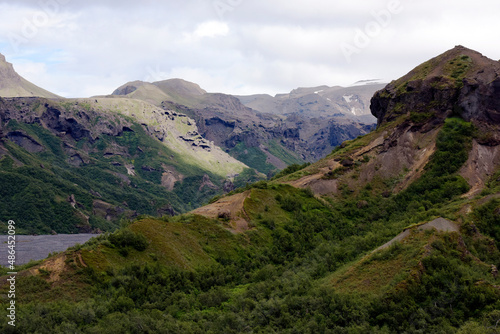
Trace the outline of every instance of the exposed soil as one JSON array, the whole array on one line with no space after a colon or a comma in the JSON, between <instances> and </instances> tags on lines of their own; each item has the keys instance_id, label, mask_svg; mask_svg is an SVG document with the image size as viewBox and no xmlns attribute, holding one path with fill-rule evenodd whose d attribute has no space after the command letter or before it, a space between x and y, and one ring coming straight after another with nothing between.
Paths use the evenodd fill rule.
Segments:
<instances>
[{"instance_id":1,"label":"exposed soil","mask_svg":"<svg viewBox=\"0 0 500 334\"><path fill-rule=\"evenodd\" d=\"M329 160L326 167L320 168L318 172L314 174L305 176L299 179L288 182L286 183L294 187L303 189L308 188L312 190L314 194L319 195L325 195L331 193L336 192L337 188L337 180L326 180L322 178L329 172L332 171L341 166L340 163L333 160Z\"/></svg>"},{"instance_id":2,"label":"exposed soil","mask_svg":"<svg viewBox=\"0 0 500 334\"><path fill-rule=\"evenodd\" d=\"M473 197L481 192L489 178L495 173L497 167L500 163L500 146L487 146L479 144L476 140L474 140L472 149L469 153L469 157L467 161L460 171L460 175L466 179L471 187L470 191L463 196L465 197L472 198Z\"/></svg>"},{"instance_id":3,"label":"exposed soil","mask_svg":"<svg viewBox=\"0 0 500 334\"><path fill-rule=\"evenodd\" d=\"M437 147L434 142L431 147L423 149L415 158L415 162L412 166L411 170L407 173L403 181L396 186L394 191L397 193L405 189L422 175L424 168L429 161L431 157L434 153Z\"/></svg>"},{"instance_id":4,"label":"exposed soil","mask_svg":"<svg viewBox=\"0 0 500 334\"><path fill-rule=\"evenodd\" d=\"M48 282L55 282L59 281L61 273L65 270L65 265L66 255L61 253L60 255L56 256L44 261L43 265L37 266L28 270L31 275L40 275L40 269L44 269L50 274Z\"/></svg>"},{"instance_id":5,"label":"exposed soil","mask_svg":"<svg viewBox=\"0 0 500 334\"><path fill-rule=\"evenodd\" d=\"M216 202L194 210L190 213L208 217L214 219L218 219L220 218L228 220L228 230L234 233L242 233L250 229L249 224L250 220L244 209L244 201L249 196L251 191L245 191L245 192L222 198Z\"/></svg>"}]
</instances>

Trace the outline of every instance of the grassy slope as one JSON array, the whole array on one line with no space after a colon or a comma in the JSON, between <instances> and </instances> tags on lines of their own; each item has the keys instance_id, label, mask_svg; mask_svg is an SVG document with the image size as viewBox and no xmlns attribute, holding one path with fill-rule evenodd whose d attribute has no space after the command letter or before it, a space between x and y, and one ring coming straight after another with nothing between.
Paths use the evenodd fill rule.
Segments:
<instances>
[{"instance_id":1,"label":"grassy slope","mask_svg":"<svg viewBox=\"0 0 500 334\"><path fill-rule=\"evenodd\" d=\"M110 112L120 114L134 119L140 123L159 127L168 131L168 135L165 142L168 149L177 153L177 158L181 160L179 165L195 166L208 171L219 176L224 177L228 175L241 173L246 167L244 164L230 157L225 152L214 146L210 153L204 150L193 150L191 143L187 143L180 139L179 136L186 136L187 132L197 131L196 126L185 117L176 117L174 122L165 122L165 117L163 117L163 110L143 101L123 98L105 98L103 99L79 99L74 102L87 104L91 108L101 108Z\"/></svg>"}]
</instances>

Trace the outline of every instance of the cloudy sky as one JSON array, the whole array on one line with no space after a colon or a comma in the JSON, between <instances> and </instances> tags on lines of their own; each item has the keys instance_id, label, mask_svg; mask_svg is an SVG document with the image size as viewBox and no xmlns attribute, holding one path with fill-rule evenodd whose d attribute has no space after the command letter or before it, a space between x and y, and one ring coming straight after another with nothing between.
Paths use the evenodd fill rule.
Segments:
<instances>
[{"instance_id":1,"label":"cloudy sky","mask_svg":"<svg viewBox=\"0 0 500 334\"><path fill-rule=\"evenodd\" d=\"M499 32L500 0L465 1L425 0L356 0L343 1L323 0L102 0L30 0L0 1L0 51L21 75L40 86L65 97L84 97L111 93L118 86L133 80L156 81L172 78L181 78L198 83L208 91L234 94L281 93L298 87L348 85L362 79L396 79L420 63L459 44L472 48L493 59L500 60Z\"/></svg>"}]
</instances>

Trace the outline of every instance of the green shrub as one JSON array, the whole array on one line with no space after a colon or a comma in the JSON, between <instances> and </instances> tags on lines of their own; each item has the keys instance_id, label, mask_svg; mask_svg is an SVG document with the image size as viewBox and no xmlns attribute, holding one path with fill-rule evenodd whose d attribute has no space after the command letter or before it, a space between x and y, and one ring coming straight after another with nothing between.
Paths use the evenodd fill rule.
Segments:
<instances>
[{"instance_id":1,"label":"green shrub","mask_svg":"<svg viewBox=\"0 0 500 334\"><path fill-rule=\"evenodd\" d=\"M139 251L143 251L148 247L148 242L147 238L143 235L132 231L128 229L123 229L114 233L109 236L109 241L114 245L119 248L124 248L131 247Z\"/></svg>"}]
</instances>

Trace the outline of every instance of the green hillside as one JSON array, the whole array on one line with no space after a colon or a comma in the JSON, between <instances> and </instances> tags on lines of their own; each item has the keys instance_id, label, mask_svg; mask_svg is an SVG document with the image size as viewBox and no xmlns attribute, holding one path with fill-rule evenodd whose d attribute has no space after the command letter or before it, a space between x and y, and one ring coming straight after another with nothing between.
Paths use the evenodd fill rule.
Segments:
<instances>
[{"instance_id":1,"label":"green hillside","mask_svg":"<svg viewBox=\"0 0 500 334\"><path fill-rule=\"evenodd\" d=\"M66 264L63 270L47 264L34 276L29 275L19 278L19 317L24 319L17 329L21 332L57 333L67 331L119 333L139 331L186 333L298 332L305 333L420 333L476 333L494 333L493 328L499 317L500 282L491 267L500 265L500 253L496 247L499 201L495 195L500 191L499 170L490 180L482 195L471 199L459 197L469 190L457 175L457 169L464 161L461 153L467 151L467 145L453 146L456 141L471 142L470 123L450 118L440 131L438 148L420 180L438 178L436 184L418 182L399 194L388 196L380 194L381 189L368 185L358 193L344 192L341 201L316 198L310 191L276 183L259 182L250 188L242 210L251 228L241 235L227 232L227 216L212 220L195 214L166 219L142 218L112 235L102 236L88 244L52 258L63 258ZM434 229L418 230L417 226L442 216L458 224L460 232L442 232ZM409 227L409 236L382 250L372 251ZM456 161L444 174L435 169L441 159ZM57 281L49 281L54 274L60 275ZM3 318L4 332L10 329Z\"/></svg>"},{"instance_id":2,"label":"green hillside","mask_svg":"<svg viewBox=\"0 0 500 334\"><path fill-rule=\"evenodd\" d=\"M248 181L246 167L217 148L201 149L192 145L197 141L184 142L180 137L196 130L184 117L169 116L174 120L160 122L156 113L146 103L125 100L116 101L103 99L90 102L86 100L69 100L51 101L34 98L30 99L5 99L0 101L3 124L0 135L0 178L2 186L0 190L0 231L6 232L6 223L10 218L19 223L17 233L70 233L114 230L120 225L120 221L131 219L142 214L157 216L177 214L189 211L207 202L212 197L223 193L224 184L231 178L236 183ZM162 141L157 139L161 135L169 138Z\"/></svg>"}]
</instances>

